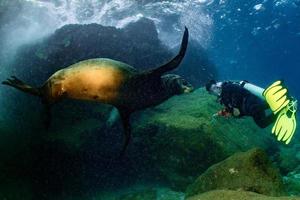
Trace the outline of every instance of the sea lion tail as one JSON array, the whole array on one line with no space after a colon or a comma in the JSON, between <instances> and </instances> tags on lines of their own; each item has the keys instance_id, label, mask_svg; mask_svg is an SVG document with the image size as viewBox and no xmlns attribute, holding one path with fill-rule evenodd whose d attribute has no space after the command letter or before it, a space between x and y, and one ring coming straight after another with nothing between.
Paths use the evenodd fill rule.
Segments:
<instances>
[{"instance_id":1,"label":"sea lion tail","mask_svg":"<svg viewBox=\"0 0 300 200\"><path fill-rule=\"evenodd\" d=\"M14 76L12 76L6 80L2 82L2 84L10 86L22 91L26 93L28 93L32 95L42 97L42 92L40 88L36 88L29 85L25 83L16 77Z\"/></svg>"},{"instance_id":2,"label":"sea lion tail","mask_svg":"<svg viewBox=\"0 0 300 200\"><path fill-rule=\"evenodd\" d=\"M179 53L170 61L167 63L157 68L150 71L151 74L157 75L159 76L166 72L170 71L178 67L181 62L183 59L185 55L188 44L189 33L187 27L185 27L184 35L183 36Z\"/></svg>"}]
</instances>

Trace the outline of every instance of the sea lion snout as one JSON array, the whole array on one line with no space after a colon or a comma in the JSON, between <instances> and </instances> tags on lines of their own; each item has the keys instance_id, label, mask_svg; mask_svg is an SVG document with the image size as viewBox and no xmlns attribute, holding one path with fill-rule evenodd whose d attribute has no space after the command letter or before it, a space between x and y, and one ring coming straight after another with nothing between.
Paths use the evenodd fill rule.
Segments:
<instances>
[{"instance_id":1,"label":"sea lion snout","mask_svg":"<svg viewBox=\"0 0 300 200\"><path fill-rule=\"evenodd\" d=\"M194 87L188 82L182 78L181 77L181 82L177 84L181 85L180 86L182 90L182 93L190 93L194 91Z\"/></svg>"},{"instance_id":2,"label":"sea lion snout","mask_svg":"<svg viewBox=\"0 0 300 200\"><path fill-rule=\"evenodd\" d=\"M172 91L173 94L178 94L189 93L193 91L194 89L194 88L190 83L180 76L175 74L167 74L163 76L162 75L162 79L164 83L165 88L170 91Z\"/></svg>"},{"instance_id":3,"label":"sea lion snout","mask_svg":"<svg viewBox=\"0 0 300 200\"><path fill-rule=\"evenodd\" d=\"M184 87L183 90L184 88L183 93L190 93L194 91L194 87L192 86L190 87Z\"/></svg>"}]
</instances>

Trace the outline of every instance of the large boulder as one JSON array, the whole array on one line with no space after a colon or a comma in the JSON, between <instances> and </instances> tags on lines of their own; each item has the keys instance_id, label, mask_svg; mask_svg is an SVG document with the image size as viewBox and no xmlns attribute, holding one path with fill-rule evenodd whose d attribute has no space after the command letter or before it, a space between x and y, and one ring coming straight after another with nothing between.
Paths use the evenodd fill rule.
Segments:
<instances>
[{"instance_id":1,"label":"large boulder","mask_svg":"<svg viewBox=\"0 0 300 200\"><path fill-rule=\"evenodd\" d=\"M251 118L247 117L241 119L227 118L213 118L212 115L221 109L215 98L207 93L202 87L190 94L176 96L156 107L143 112L133 118L133 134L134 143L130 146L134 148L139 148L134 151L137 158L141 157L145 160L148 160L148 167L157 169L161 178L165 181L174 189L183 191L190 184L202 173L212 165L222 160L236 152L245 151L255 147L260 147L266 149L272 153L276 152L276 145L268 130L260 129Z\"/></svg>"},{"instance_id":2,"label":"large boulder","mask_svg":"<svg viewBox=\"0 0 300 200\"><path fill-rule=\"evenodd\" d=\"M116 197L116 200L180 200L184 198L184 193L177 192L173 191L168 188L164 188L158 187L152 188L152 187L145 189L138 189L138 186L137 188L131 187L132 188L128 188L129 192L127 192L124 194L118 197ZM102 198L100 197L99 197L100 199Z\"/></svg>"},{"instance_id":3,"label":"large boulder","mask_svg":"<svg viewBox=\"0 0 300 200\"><path fill-rule=\"evenodd\" d=\"M289 195L295 195L300 196L300 166L298 166L298 168L290 172L285 176L283 178L285 186L287 189Z\"/></svg>"},{"instance_id":4,"label":"large boulder","mask_svg":"<svg viewBox=\"0 0 300 200\"><path fill-rule=\"evenodd\" d=\"M23 10L23 5L21 0L16 0L12 1L8 0L1 0L0 3L0 47L1 45L0 52L0 63L4 61L3 60L7 58L7 56L6 54L8 53L5 48L3 48L7 42L6 39L7 29L11 28L10 25L11 22L15 17L20 15L22 8ZM25 19L24 21L21 21L24 23Z\"/></svg>"},{"instance_id":5,"label":"large boulder","mask_svg":"<svg viewBox=\"0 0 300 200\"><path fill-rule=\"evenodd\" d=\"M32 80L33 83L40 84L48 78L53 72L82 60L93 58L105 57L121 61L142 70L159 66L170 60L174 55L178 53L178 47L174 52L166 46L159 39L155 24L151 19L143 18L138 21L131 23L121 29L113 27L108 27L97 24L88 24L82 25L76 24L66 25L56 31L51 35L35 43L22 46L17 53L16 58L12 67L15 69L20 77L26 80ZM193 83L199 85L203 84L208 78L214 78L216 74L215 66L209 61L208 56L203 48L198 44L193 44L189 47L187 55L191 61L185 59L185 66L190 68L186 70L180 69L179 74L185 75L188 80L190 76ZM181 41L173 41L179 45ZM33 81L32 77L35 77Z\"/></svg>"},{"instance_id":6,"label":"large boulder","mask_svg":"<svg viewBox=\"0 0 300 200\"><path fill-rule=\"evenodd\" d=\"M294 171L295 169L299 168L300 164L300 144L297 144L298 141L296 137L289 145L281 145L280 147L280 151L279 153L274 155L274 159L279 167L282 174L286 175L287 174L290 172Z\"/></svg>"},{"instance_id":7,"label":"large boulder","mask_svg":"<svg viewBox=\"0 0 300 200\"><path fill-rule=\"evenodd\" d=\"M97 24L74 24L66 25L57 30L51 35L40 41L22 46L17 53L15 61L12 67L16 69L21 77L26 80L31 79L35 77L34 81L38 84L40 84L56 71L82 60L101 57L115 59L129 64L135 67L142 69L146 67L153 67L162 64L172 57L172 53L158 38L156 28L152 20L144 18L133 24L129 24L126 28L120 29L113 27L108 27ZM137 29L146 31L139 31L136 36Z\"/></svg>"},{"instance_id":8,"label":"large boulder","mask_svg":"<svg viewBox=\"0 0 300 200\"><path fill-rule=\"evenodd\" d=\"M119 153L122 143L122 129L119 122L112 127L105 127L111 107L102 107L92 102L77 102L71 105L64 103L54 106L52 125L48 131L43 130L42 121L38 117L41 110L37 108L38 100L28 96L35 104L29 104L24 108L24 104L19 101L20 107L30 110L29 114L20 110L21 119L13 115L14 122L2 131L9 137L13 135L17 145L10 145L2 155L6 156L7 162L2 162L0 167L5 170L10 169L5 175L9 181L13 177L31 183L36 197L44 198L44 194L79 194L92 188L102 188L123 185L129 185L139 180L159 181L174 189L182 191L210 166L224 159L237 151L245 151L253 147L258 146L267 149L271 149L275 146L269 132L258 128L250 118L238 119L212 118L212 114L222 107L215 102L215 98L209 95L202 87L191 94L176 96L156 107L134 114L131 119L133 136L127 152L127 156L123 159L111 164L111 160ZM15 156L11 156L12 152L20 152Z\"/></svg>"},{"instance_id":9,"label":"large boulder","mask_svg":"<svg viewBox=\"0 0 300 200\"><path fill-rule=\"evenodd\" d=\"M210 200L214 199L231 200L300 200L300 197L291 197L293 196L287 197L289 196L283 197L271 197L264 195L258 194L253 192L245 191L241 191L221 190L213 190L215 191L211 191L198 195L188 198L186 199L189 200Z\"/></svg>"},{"instance_id":10,"label":"large boulder","mask_svg":"<svg viewBox=\"0 0 300 200\"><path fill-rule=\"evenodd\" d=\"M263 150L255 148L247 152L237 153L223 161L210 167L208 170L199 177L197 179L193 184L188 187L186 194L187 197L213 190L219 189L238 190L250 191L266 195L273 196L281 196L285 194L282 178L279 173L279 170L273 167L265 152Z\"/></svg>"},{"instance_id":11,"label":"large boulder","mask_svg":"<svg viewBox=\"0 0 300 200\"><path fill-rule=\"evenodd\" d=\"M147 189L149 190L145 190L137 192L132 192L128 194L122 195L123 196L119 197L119 200L147 200L145 199L150 200L155 200L157 199L157 195L156 191L152 189Z\"/></svg>"}]
</instances>

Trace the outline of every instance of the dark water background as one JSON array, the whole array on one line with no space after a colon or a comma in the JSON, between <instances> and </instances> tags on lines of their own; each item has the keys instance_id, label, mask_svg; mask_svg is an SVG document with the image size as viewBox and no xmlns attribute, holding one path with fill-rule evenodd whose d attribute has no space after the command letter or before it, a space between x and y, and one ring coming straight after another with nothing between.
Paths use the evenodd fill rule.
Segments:
<instances>
[{"instance_id":1,"label":"dark water background","mask_svg":"<svg viewBox=\"0 0 300 200\"><path fill-rule=\"evenodd\" d=\"M143 17L153 20L158 32L158 37L166 47L175 51L182 35L183 25L189 27L192 44L198 47L213 62L220 80L247 80L263 87L278 79L283 79L288 87L291 95L300 98L299 79L300 67L300 0L225 1L208 0L160 1L151 0L135 1L130 0L122 1L113 0L101 1L65 1L61 0L45 1L8 1L2 0L0 6L0 81L12 74L18 74L18 68L11 67L13 62L18 59L14 56L23 45L29 45L52 35L55 30L67 24L85 24L94 23L121 28ZM68 181L73 183L74 193L83 196L96 193L99 188L104 188L108 190L132 184L139 184L139 179L146 180L155 177L156 171L151 171L151 163L143 163L143 157L147 150L136 153L126 162L115 163L108 167L110 156L117 152L121 142L121 128L118 124L111 132L105 130L104 125L92 130L84 130L90 140L80 149L80 153L69 154L70 149L63 144L52 141L42 142L41 133L45 130L36 123L42 116L39 101L28 96L15 96L17 92L0 86L0 123L4 130L12 130L14 140L5 133L1 140L1 144L4 150L1 155L7 166L5 173L16 175L0 177L12 185L18 185L18 176L22 177L30 173L29 180L33 181L36 188L40 188L39 197L51 199L56 199L50 195L56 192L65 195L61 188L69 190ZM75 102L56 107L55 111L61 116L54 123L63 130L64 126L81 120L75 117L81 110L93 110L95 105ZM33 70L25 67L21 70L29 72L24 77L34 83L39 78ZM69 109L75 105L74 113L64 114L64 109ZM86 118L93 118L95 114L82 111ZM199 67L192 61L185 61L187 65L193 65L195 69ZM69 179L83 173L83 179ZM300 135L298 129L295 136L299 141ZM190 69L184 74L192 74L194 70ZM136 149L146 148L141 144ZM21 194L27 188L22 186ZM48 179L49 183L41 182L40 181ZM60 120L70 120L64 124ZM5 144L9 144L10 149L5 148ZM199 81L198 88L204 84ZM92 134L103 131L101 135ZM138 37L132 33L132 38ZM9 161L9 157L16 158ZM29 116L28 110L32 111Z\"/></svg>"}]
</instances>

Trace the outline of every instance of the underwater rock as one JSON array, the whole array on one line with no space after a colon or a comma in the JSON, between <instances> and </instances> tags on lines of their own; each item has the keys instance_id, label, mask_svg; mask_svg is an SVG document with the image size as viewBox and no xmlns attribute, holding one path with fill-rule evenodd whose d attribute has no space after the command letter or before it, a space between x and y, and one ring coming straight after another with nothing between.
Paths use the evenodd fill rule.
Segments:
<instances>
[{"instance_id":1,"label":"underwater rock","mask_svg":"<svg viewBox=\"0 0 300 200\"><path fill-rule=\"evenodd\" d=\"M150 187L149 189L145 189L141 190L142 189L137 189L131 188L134 189L134 190L126 194L121 195L121 196L115 199L119 200L182 200L184 197L184 193L177 192L173 191L168 188L155 187L155 188Z\"/></svg>"},{"instance_id":2,"label":"underwater rock","mask_svg":"<svg viewBox=\"0 0 300 200\"><path fill-rule=\"evenodd\" d=\"M157 194L155 190L153 189L147 189L149 190L138 191L140 192L135 192L127 194L124 195L119 198L119 200L156 200L157 198Z\"/></svg>"},{"instance_id":3,"label":"underwater rock","mask_svg":"<svg viewBox=\"0 0 300 200\"><path fill-rule=\"evenodd\" d=\"M157 190L157 200L183 200L184 196L184 193L178 192L173 191L167 188L162 188Z\"/></svg>"},{"instance_id":4,"label":"underwater rock","mask_svg":"<svg viewBox=\"0 0 300 200\"><path fill-rule=\"evenodd\" d=\"M144 18L133 24L129 24L126 28L120 29L113 27L108 27L97 24L74 24L66 25L57 30L50 36L42 40L32 44L28 44L21 47L18 52L13 66L24 80L32 79L32 77L40 80L33 80L40 84L56 71L82 60L101 57L113 59L127 63L135 67L142 69L146 67L151 67L159 65L165 62L173 56L166 46L158 39L155 25L151 20ZM138 31L139 35L135 35L136 29L145 31Z\"/></svg>"},{"instance_id":5,"label":"underwater rock","mask_svg":"<svg viewBox=\"0 0 300 200\"><path fill-rule=\"evenodd\" d=\"M300 197L271 197L259 194L253 192L245 191L240 191L222 190L214 190L202 194L187 198L187 200L210 200L214 199L231 200L300 200Z\"/></svg>"},{"instance_id":6,"label":"underwater rock","mask_svg":"<svg viewBox=\"0 0 300 200\"><path fill-rule=\"evenodd\" d=\"M287 146L285 145L280 146L280 151L278 154L274 155L274 159L277 164L278 165L281 172L281 173L285 175L293 171L298 168L299 165L300 167L300 145L296 143L292 143L292 144Z\"/></svg>"},{"instance_id":7,"label":"underwater rock","mask_svg":"<svg viewBox=\"0 0 300 200\"><path fill-rule=\"evenodd\" d=\"M299 165L297 170L292 171L285 176L283 178L284 184L289 195L295 195L300 196L300 169Z\"/></svg>"},{"instance_id":8,"label":"underwater rock","mask_svg":"<svg viewBox=\"0 0 300 200\"><path fill-rule=\"evenodd\" d=\"M255 192L261 194L272 196L281 196L285 194L282 178L279 173L279 170L273 167L265 152L261 149L256 148L246 152L237 153L223 161L219 163L212 166L204 173L191 185L187 189L186 195L187 197L191 196L212 190L221 189L250 191Z\"/></svg>"},{"instance_id":9,"label":"underwater rock","mask_svg":"<svg viewBox=\"0 0 300 200\"><path fill-rule=\"evenodd\" d=\"M137 68L142 70L152 68L163 64L173 57L177 52L173 52L159 40L157 31L153 21L146 18L142 18L136 22L132 23L121 29L113 27L108 27L97 24L88 24L82 25L76 24L66 25L56 31L48 37L35 43L22 46L19 50L14 61L12 68L19 72L16 75L25 80L31 80L36 84L41 84L53 73L58 70L85 59L104 57L113 59L124 62ZM200 44L193 44L188 49L187 56L192 61L186 60L185 63L186 69L180 69L179 74L184 75L187 79L191 78L193 83L199 86L203 84L208 78L212 78L216 76L216 72L215 67L212 63L208 61L207 55ZM178 44L181 41L173 41ZM204 74L203 69L206 70ZM210 74L210 76L205 75Z\"/></svg>"},{"instance_id":10,"label":"underwater rock","mask_svg":"<svg viewBox=\"0 0 300 200\"><path fill-rule=\"evenodd\" d=\"M6 49L3 48L5 43L6 43L5 39L6 39L5 35L7 34L7 29L9 28L8 24L13 20L13 18L21 14L20 13L20 12L23 8L22 1L20 0L13 0L15 1L7 0L1 0L0 3L0 48L0 55L1 63L5 58L6 60L6 54L5 56Z\"/></svg>"},{"instance_id":11,"label":"underwater rock","mask_svg":"<svg viewBox=\"0 0 300 200\"><path fill-rule=\"evenodd\" d=\"M225 118L213 118L212 115L222 108L216 101L216 98L208 94L203 87L196 90L192 93L173 97L162 104L142 112L133 116L132 122L133 140L130 148L135 148L136 157L144 160L148 160L146 166L157 170L160 174L158 178L167 182L168 186L177 191L185 191L186 187L190 184L202 173L210 166L222 160L236 152L245 151L255 147L260 147L267 150L272 148L272 153L276 152L274 140L268 131L257 127L252 119L246 117L241 119Z\"/></svg>"}]
</instances>

